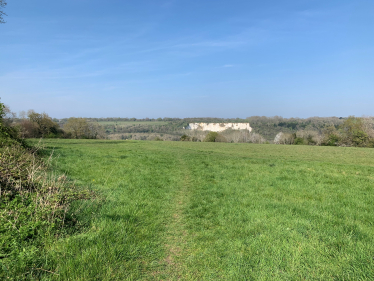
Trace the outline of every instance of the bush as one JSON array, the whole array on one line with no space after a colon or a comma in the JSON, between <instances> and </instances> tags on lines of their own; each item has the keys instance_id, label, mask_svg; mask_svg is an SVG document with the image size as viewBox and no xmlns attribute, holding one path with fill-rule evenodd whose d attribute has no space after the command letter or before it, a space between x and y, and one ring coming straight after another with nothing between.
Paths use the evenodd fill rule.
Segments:
<instances>
[{"instance_id":1,"label":"bush","mask_svg":"<svg viewBox=\"0 0 374 281\"><path fill-rule=\"evenodd\" d=\"M331 134L329 135L328 135L322 143L322 145L327 146L337 146L340 140L339 136L335 134Z\"/></svg>"},{"instance_id":2,"label":"bush","mask_svg":"<svg viewBox=\"0 0 374 281\"><path fill-rule=\"evenodd\" d=\"M38 138L42 137L45 138L49 138L64 137L64 131L59 127L58 123L54 122L51 117L50 117L45 113L40 114L30 109L28 113L28 119L24 118L20 120L17 125L19 127L20 135L24 138Z\"/></svg>"},{"instance_id":3,"label":"bush","mask_svg":"<svg viewBox=\"0 0 374 281\"><path fill-rule=\"evenodd\" d=\"M42 253L48 237L56 237L61 234L67 221L66 215L72 202L78 199L88 198L90 194L87 190L79 189L63 175L57 177L52 174L47 163L40 158L37 149L30 149L22 140L18 139L14 128L3 122L3 104L0 103L0 229L0 280L6 280L17 275L21 272L29 272L45 263L45 257ZM16 277L17 280L27 278Z\"/></svg>"},{"instance_id":4,"label":"bush","mask_svg":"<svg viewBox=\"0 0 374 281\"><path fill-rule=\"evenodd\" d=\"M370 139L367 145L367 147L372 148L374 148L374 139Z\"/></svg>"},{"instance_id":5,"label":"bush","mask_svg":"<svg viewBox=\"0 0 374 281\"><path fill-rule=\"evenodd\" d=\"M341 135L342 133L341 144L343 144L349 146L357 146L364 147L368 145L370 139L368 134L367 129L365 126L363 118L357 118L353 116L350 116L340 127Z\"/></svg>"},{"instance_id":6,"label":"bush","mask_svg":"<svg viewBox=\"0 0 374 281\"><path fill-rule=\"evenodd\" d=\"M63 234L66 223L66 215L72 202L79 199L86 199L91 196L89 191L78 188L63 175L57 176L52 175L46 163L37 155L37 151L28 150L18 145L0 148L0 264L0 278L5 280L5 276L12 276L13 272L27 271L31 268L38 268L42 261L42 252L48 239Z\"/></svg>"},{"instance_id":7,"label":"bush","mask_svg":"<svg viewBox=\"0 0 374 281\"><path fill-rule=\"evenodd\" d=\"M215 142L216 138L217 138L218 134L217 132L209 132L206 136L204 140L204 142Z\"/></svg>"},{"instance_id":8,"label":"bush","mask_svg":"<svg viewBox=\"0 0 374 281\"><path fill-rule=\"evenodd\" d=\"M306 144L311 145L316 145L317 143L316 139L315 141L315 136L311 135L313 134L309 134L307 135L305 140Z\"/></svg>"},{"instance_id":9,"label":"bush","mask_svg":"<svg viewBox=\"0 0 374 281\"><path fill-rule=\"evenodd\" d=\"M181 136L180 141L190 141L191 140L189 136L185 134Z\"/></svg>"},{"instance_id":10,"label":"bush","mask_svg":"<svg viewBox=\"0 0 374 281\"><path fill-rule=\"evenodd\" d=\"M304 139L300 137L296 137L294 140L294 145L304 145Z\"/></svg>"},{"instance_id":11,"label":"bush","mask_svg":"<svg viewBox=\"0 0 374 281\"><path fill-rule=\"evenodd\" d=\"M12 145L20 145L24 147L27 147L26 143L23 140L19 138L19 132L18 132L17 128L9 126L8 122L5 122L4 118L6 114L5 109L6 109L5 105L0 102L0 148Z\"/></svg>"},{"instance_id":12,"label":"bush","mask_svg":"<svg viewBox=\"0 0 374 281\"><path fill-rule=\"evenodd\" d=\"M67 121L64 126L64 129L66 132L71 134L72 138L79 139L92 139L105 138L105 133L103 127L101 126L97 123L92 122L88 122L87 119L83 118L76 118L72 117L67 120Z\"/></svg>"},{"instance_id":13,"label":"bush","mask_svg":"<svg viewBox=\"0 0 374 281\"><path fill-rule=\"evenodd\" d=\"M227 139L222 135L220 134L219 133L215 139L215 142L228 142Z\"/></svg>"},{"instance_id":14,"label":"bush","mask_svg":"<svg viewBox=\"0 0 374 281\"><path fill-rule=\"evenodd\" d=\"M340 137L339 133L335 127L336 126L327 126L323 131L323 139L321 143L322 146L336 146L338 145L340 141Z\"/></svg>"}]
</instances>

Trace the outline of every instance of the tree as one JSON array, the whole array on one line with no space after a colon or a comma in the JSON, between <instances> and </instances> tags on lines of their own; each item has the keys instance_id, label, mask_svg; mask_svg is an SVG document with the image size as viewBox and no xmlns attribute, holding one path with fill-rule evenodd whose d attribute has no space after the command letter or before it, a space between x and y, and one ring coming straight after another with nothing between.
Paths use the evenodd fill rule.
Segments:
<instances>
[{"instance_id":1,"label":"tree","mask_svg":"<svg viewBox=\"0 0 374 281\"><path fill-rule=\"evenodd\" d=\"M217 134L217 135L214 141L217 142L228 142L226 138L222 135L221 134Z\"/></svg>"},{"instance_id":2,"label":"tree","mask_svg":"<svg viewBox=\"0 0 374 281\"><path fill-rule=\"evenodd\" d=\"M213 131L209 132L206 136L204 140L204 142L215 142L218 135L218 133L216 132L211 132Z\"/></svg>"},{"instance_id":3,"label":"tree","mask_svg":"<svg viewBox=\"0 0 374 281\"><path fill-rule=\"evenodd\" d=\"M20 111L18 115L18 118L21 119L26 119L26 117L27 115L25 111Z\"/></svg>"},{"instance_id":4,"label":"tree","mask_svg":"<svg viewBox=\"0 0 374 281\"><path fill-rule=\"evenodd\" d=\"M190 141L190 137L187 135L185 134L181 136L180 141Z\"/></svg>"},{"instance_id":5,"label":"tree","mask_svg":"<svg viewBox=\"0 0 374 281\"><path fill-rule=\"evenodd\" d=\"M88 133L88 124L87 120L83 118L80 118L70 117L67 122L64 126L63 128L67 133L71 133L72 137L77 139L82 138L89 138L87 137Z\"/></svg>"},{"instance_id":6,"label":"tree","mask_svg":"<svg viewBox=\"0 0 374 281\"><path fill-rule=\"evenodd\" d=\"M26 144L21 140L20 140L18 136L18 132L15 127L11 126L10 127L10 122L7 122L7 116L10 112L12 114L8 107L4 105L4 104L0 102L0 147L6 146L6 145L18 143L24 146Z\"/></svg>"},{"instance_id":7,"label":"tree","mask_svg":"<svg viewBox=\"0 0 374 281\"><path fill-rule=\"evenodd\" d=\"M32 110L29 110L28 113L29 122L31 122L34 129L33 137L55 137L60 133L59 129L59 125L55 122L53 122L52 118L47 115L49 114L43 113L39 114Z\"/></svg>"},{"instance_id":8,"label":"tree","mask_svg":"<svg viewBox=\"0 0 374 281\"><path fill-rule=\"evenodd\" d=\"M296 137L294 141L294 144L297 145L304 145L305 144L304 139L305 138L297 137Z\"/></svg>"},{"instance_id":9,"label":"tree","mask_svg":"<svg viewBox=\"0 0 374 281\"><path fill-rule=\"evenodd\" d=\"M7 4L5 0L0 0L0 23L5 23L5 22L3 18L3 16L7 16L6 15L3 11L3 7L4 9Z\"/></svg>"},{"instance_id":10,"label":"tree","mask_svg":"<svg viewBox=\"0 0 374 281\"><path fill-rule=\"evenodd\" d=\"M104 139L106 136L104 128L97 123L92 122L88 122L88 129L89 135L88 133L88 138L99 139Z\"/></svg>"},{"instance_id":11,"label":"tree","mask_svg":"<svg viewBox=\"0 0 374 281\"><path fill-rule=\"evenodd\" d=\"M341 130L343 135L343 139L342 140L345 145L352 146L366 146L369 141L369 136L366 130L364 120L363 118L358 118L353 116L349 116L340 127Z\"/></svg>"},{"instance_id":12,"label":"tree","mask_svg":"<svg viewBox=\"0 0 374 281\"><path fill-rule=\"evenodd\" d=\"M71 117L73 118L69 118L65 125L63 127L66 132L71 134L73 138L79 139L84 138L94 139L99 138L105 138L105 133L103 127L97 124L98 123L89 122L84 118L77 118Z\"/></svg>"},{"instance_id":13,"label":"tree","mask_svg":"<svg viewBox=\"0 0 374 281\"><path fill-rule=\"evenodd\" d=\"M0 127L3 123L3 120L6 113L5 112L5 106L4 104L0 102Z\"/></svg>"},{"instance_id":14,"label":"tree","mask_svg":"<svg viewBox=\"0 0 374 281\"><path fill-rule=\"evenodd\" d=\"M3 122L8 126L10 126L16 116L16 114L10 110L10 108L6 105L4 105L3 108Z\"/></svg>"},{"instance_id":15,"label":"tree","mask_svg":"<svg viewBox=\"0 0 374 281\"><path fill-rule=\"evenodd\" d=\"M332 126L327 126L323 131L323 140L321 144L321 145L326 146L336 146L338 145L341 138L339 133L336 129L335 126L331 125Z\"/></svg>"}]
</instances>

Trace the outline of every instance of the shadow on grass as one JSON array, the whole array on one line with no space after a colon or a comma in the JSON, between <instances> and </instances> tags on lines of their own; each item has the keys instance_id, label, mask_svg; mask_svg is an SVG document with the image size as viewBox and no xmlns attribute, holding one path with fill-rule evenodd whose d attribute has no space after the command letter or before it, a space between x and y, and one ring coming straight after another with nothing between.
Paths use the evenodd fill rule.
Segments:
<instances>
[{"instance_id":1,"label":"shadow on grass","mask_svg":"<svg viewBox=\"0 0 374 281\"><path fill-rule=\"evenodd\" d=\"M92 227L92 223L97 216L106 200L101 195L93 194L93 198L86 200L78 200L74 202L71 206L70 210L66 213L65 223L64 236L69 236L76 235L80 233L84 232Z\"/></svg>"},{"instance_id":2,"label":"shadow on grass","mask_svg":"<svg viewBox=\"0 0 374 281\"><path fill-rule=\"evenodd\" d=\"M136 216L130 214L120 215L115 214L111 215L106 215L102 216L116 222L120 221L121 222L127 222L136 223L140 222L139 218Z\"/></svg>"}]
</instances>

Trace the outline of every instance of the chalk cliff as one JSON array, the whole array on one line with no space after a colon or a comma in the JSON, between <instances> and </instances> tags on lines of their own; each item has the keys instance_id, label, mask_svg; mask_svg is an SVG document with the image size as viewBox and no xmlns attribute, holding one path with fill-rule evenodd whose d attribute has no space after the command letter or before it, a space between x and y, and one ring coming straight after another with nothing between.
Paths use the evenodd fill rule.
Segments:
<instances>
[{"instance_id":1,"label":"chalk cliff","mask_svg":"<svg viewBox=\"0 0 374 281\"><path fill-rule=\"evenodd\" d=\"M228 129L239 130L248 130L250 133L252 130L249 123L190 123L185 129L193 130L210 131L217 132L221 132Z\"/></svg>"}]
</instances>

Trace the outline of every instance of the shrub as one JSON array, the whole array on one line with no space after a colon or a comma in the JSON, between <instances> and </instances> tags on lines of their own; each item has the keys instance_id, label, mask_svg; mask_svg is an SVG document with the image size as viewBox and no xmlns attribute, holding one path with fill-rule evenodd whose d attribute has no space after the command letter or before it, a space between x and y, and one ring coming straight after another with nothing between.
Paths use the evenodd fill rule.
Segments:
<instances>
[{"instance_id":1,"label":"shrub","mask_svg":"<svg viewBox=\"0 0 374 281\"><path fill-rule=\"evenodd\" d=\"M289 145L294 144L296 136L296 134L291 134L280 132L280 134L279 132L274 140L274 143L277 144L282 144Z\"/></svg>"},{"instance_id":2,"label":"shrub","mask_svg":"<svg viewBox=\"0 0 374 281\"><path fill-rule=\"evenodd\" d=\"M322 145L327 146L337 146L340 140L340 137L336 134L331 134L326 137L326 138L322 143Z\"/></svg>"},{"instance_id":3,"label":"shrub","mask_svg":"<svg viewBox=\"0 0 374 281\"><path fill-rule=\"evenodd\" d=\"M350 116L350 117L346 119L342 125L338 128L340 129L342 134L341 143L342 144L349 146L358 146L363 147L367 146L370 140L368 133L368 128L365 126L363 118L357 118L353 116Z\"/></svg>"},{"instance_id":4,"label":"shrub","mask_svg":"<svg viewBox=\"0 0 374 281\"><path fill-rule=\"evenodd\" d=\"M180 141L190 141L190 137L187 135L185 134L181 136Z\"/></svg>"},{"instance_id":5,"label":"shrub","mask_svg":"<svg viewBox=\"0 0 374 281\"><path fill-rule=\"evenodd\" d=\"M101 126L97 123L92 122L88 122L85 118L78 118L70 117L64 126L64 130L68 133L70 133L73 138L80 139L94 139L105 138L105 133L103 127ZM111 131L107 131L108 134Z\"/></svg>"},{"instance_id":6,"label":"shrub","mask_svg":"<svg viewBox=\"0 0 374 281\"><path fill-rule=\"evenodd\" d=\"M261 143L266 143L266 141L260 134L254 133L250 133L248 138L247 142L254 143L263 144Z\"/></svg>"},{"instance_id":7,"label":"shrub","mask_svg":"<svg viewBox=\"0 0 374 281\"><path fill-rule=\"evenodd\" d=\"M308 135L306 139L307 144L310 145L316 145L317 143L313 137L312 135Z\"/></svg>"},{"instance_id":8,"label":"shrub","mask_svg":"<svg viewBox=\"0 0 374 281\"><path fill-rule=\"evenodd\" d=\"M273 144L283 144L285 136L283 132L279 132L275 137L273 142L275 143Z\"/></svg>"},{"instance_id":9,"label":"shrub","mask_svg":"<svg viewBox=\"0 0 374 281\"><path fill-rule=\"evenodd\" d=\"M224 135L218 134L215 139L215 142L228 142L227 139L223 136Z\"/></svg>"},{"instance_id":10,"label":"shrub","mask_svg":"<svg viewBox=\"0 0 374 281\"><path fill-rule=\"evenodd\" d=\"M39 114L32 110L31 109L28 113L28 121L32 123L33 126L32 137L48 137L49 135L54 136L58 135L63 133L56 122L53 121L51 117L48 116L48 114L44 113Z\"/></svg>"},{"instance_id":11,"label":"shrub","mask_svg":"<svg viewBox=\"0 0 374 281\"><path fill-rule=\"evenodd\" d=\"M294 145L304 145L304 139L300 137L296 137L294 140Z\"/></svg>"},{"instance_id":12,"label":"shrub","mask_svg":"<svg viewBox=\"0 0 374 281\"><path fill-rule=\"evenodd\" d=\"M21 139L19 137L19 133L16 127L12 127L10 126L10 122L6 122L5 116L6 114L5 109L6 109L5 105L0 102L0 148L12 145L20 145L24 147L27 147L26 143Z\"/></svg>"},{"instance_id":13,"label":"shrub","mask_svg":"<svg viewBox=\"0 0 374 281\"><path fill-rule=\"evenodd\" d=\"M79 189L63 175L57 177L52 174L47 163L40 158L37 149L32 149L16 136L17 131L3 120L4 114L4 106L0 102L0 280L6 280L20 272L28 272L34 268L38 268L40 264L44 262L42 252L48 237L59 236L66 222L66 215L71 202L78 199L88 198L90 194L87 190Z\"/></svg>"},{"instance_id":14,"label":"shrub","mask_svg":"<svg viewBox=\"0 0 374 281\"><path fill-rule=\"evenodd\" d=\"M352 142L353 146L358 146L363 147L367 146L368 142L369 142L369 138L367 133L361 130L357 131L352 135Z\"/></svg>"},{"instance_id":15,"label":"shrub","mask_svg":"<svg viewBox=\"0 0 374 281\"><path fill-rule=\"evenodd\" d=\"M323 139L321 145L326 146L336 146L339 144L340 140L339 132L336 130L335 126L327 126L323 131Z\"/></svg>"},{"instance_id":16,"label":"shrub","mask_svg":"<svg viewBox=\"0 0 374 281\"><path fill-rule=\"evenodd\" d=\"M18 145L0 148L0 259L3 269L0 268L0 279L10 275L14 272L26 271L31 268L36 267L38 263L42 262L40 259L47 237L52 237L60 234L66 222L66 215L72 202L78 199L84 199L90 196L88 190L79 189L63 175L55 176L50 172L46 163L37 155L37 151L31 151ZM7 272L3 271L7 267Z\"/></svg>"},{"instance_id":17,"label":"shrub","mask_svg":"<svg viewBox=\"0 0 374 281\"><path fill-rule=\"evenodd\" d=\"M374 139L370 139L367 145L367 147L372 148L374 148Z\"/></svg>"},{"instance_id":18,"label":"shrub","mask_svg":"<svg viewBox=\"0 0 374 281\"><path fill-rule=\"evenodd\" d=\"M215 142L216 138L217 138L218 134L217 132L209 132L206 136L204 140L204 142Z\"/></svg>"}]
</instances>

